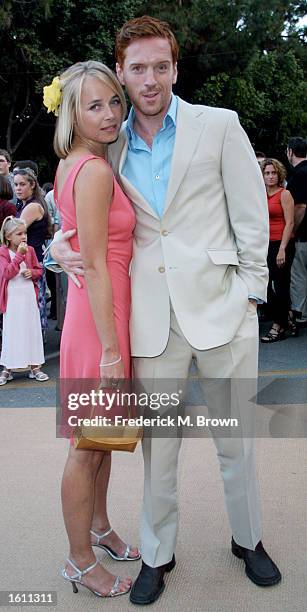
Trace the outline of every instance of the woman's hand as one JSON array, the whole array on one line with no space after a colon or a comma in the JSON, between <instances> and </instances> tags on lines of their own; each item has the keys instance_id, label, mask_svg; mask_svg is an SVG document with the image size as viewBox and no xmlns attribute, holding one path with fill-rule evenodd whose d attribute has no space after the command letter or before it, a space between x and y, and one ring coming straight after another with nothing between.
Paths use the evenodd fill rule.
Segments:
<instances>
[{"instance_id":1,"label":"woman's hand","mask_svg":"<svg viewBox=\"0 0 307 612\"><path fill-rule=\"evenodd\" d=\"M125 377L124 366L122 358L119 356L110 359L105 354L101 360L100 367L100 372L101 386L104 387L117 389L120 385L120 381Z\"/></svg>"},{"instance_id":2,"label":"woman's hand","mask_svg":"<svg viewBox=\"0 0 307 612\"><path fill-rule=\"evenodd\" d=\"M31 279L32 277L32 270L30 269L26 269L22 271L22 275L23 275L25 279Z\"/></svg>"},{"instance_id":3,"label":"woman's hand","mask_svg":"<svg viewBox=\"0 0 307 612\"><path fill-rule=\"evenodd\" d=\"M284 266L285 264L286 258L285 249L282 247L280 247L278 253L277 252L276 262L278 267L280 268Z\"/></svg>"},{"instance_id":4,"label":"woman's hand","mask_svg":"<svg viewBox=\"0 0 307 612\"><path fill-rule=\"evenodd\" d=\"M22 254L26 254L28 250L28 247L26 242L22 242L18 245L17 252Z\"/></svg>"}]
</instances>

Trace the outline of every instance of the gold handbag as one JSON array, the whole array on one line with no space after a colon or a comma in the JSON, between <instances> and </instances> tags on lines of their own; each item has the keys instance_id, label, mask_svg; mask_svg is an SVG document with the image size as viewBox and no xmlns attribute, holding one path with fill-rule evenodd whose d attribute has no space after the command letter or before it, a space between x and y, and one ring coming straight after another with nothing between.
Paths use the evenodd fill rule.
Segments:
<instances>
[{"instance_id":1,"label":"gold handbag","mask_svg":"<svg viewBox=\"0 0 307 612\"><path fill-rule=\"evenodd\" d=\"M77 427L74 431L74 447L77 449L93 450L110 451L119 451L134 452L138 441L142 439L143 435L143 428L140 426L126 424L128 425L109 425L93 426L89 425ZM128 407L128 418L132 418L130 405ZM94 410L92 410L92 418Z\"/></svg>"}]
</instances>

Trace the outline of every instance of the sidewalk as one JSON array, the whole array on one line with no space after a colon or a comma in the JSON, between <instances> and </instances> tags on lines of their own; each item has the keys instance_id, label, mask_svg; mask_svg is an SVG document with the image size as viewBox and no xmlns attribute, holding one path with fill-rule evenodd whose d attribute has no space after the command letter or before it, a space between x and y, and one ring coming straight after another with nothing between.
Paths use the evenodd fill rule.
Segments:
<instances>
[{"instance_id":1,"label":"sidewalk","mask_svg":"<svg viewBox=\"0 0 307 612\"><path fill-rule=\"evenodd\" d=\"M214 447L211 440L184 440L181 458L180 485L180 529L176 554L178 562L174 571L168 576L166 589L162 597L152 608L164 612L182 610L214 612L257 612L302 612L306 610L307 591L306 574L306 467L306 443L302 440L259 440L257 445L264 520L264 544L281 568L283 579L282 584L266 589L257 587L245 577L242 563L231 554L229 546L230 533L224 508L223 494ZM2 497L0 517L1 527L1 590L51 590L57 592L59 610L101 610L101 605L116 611L131 611L133 607L125 596L106 602L81 588L78 595L73 594L70 584L65 583L59 575L67 554L67 543L60 508L60 480L66 454L67 441L54 439L54 409L30 409L26 410L1 409L0 414L0 426L3 433L0 454L2 469L0 473L1 490L6 493ZM140 446L134 455L114 453L110 500L110 516L114 527L131 542L138 543L138 527L142 493L142 460ZM100 552L99 556L111 571L136 577L141 563L115 563Z\"/></svg>"}]
</instances>

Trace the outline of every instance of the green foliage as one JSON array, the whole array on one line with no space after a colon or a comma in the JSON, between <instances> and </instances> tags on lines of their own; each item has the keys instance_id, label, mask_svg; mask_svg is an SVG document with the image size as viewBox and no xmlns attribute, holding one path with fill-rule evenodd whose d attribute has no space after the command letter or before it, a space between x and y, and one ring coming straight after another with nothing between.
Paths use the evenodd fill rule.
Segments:
<instances>
[{"instance_id":1,"label":"green foliage","mask_svg":"<svg viewBox=\"0 0 307 612\"><path fill-rule=\"evenodd\" d=\"M16 159L32 157L41 161L41 165L47 166L46 156L54 159L52 149L52 140L54 125L54 116L46 114L42 106L42 89L45 84L49 84L54 76L76 61L95 59L106 62L110 67L114 66L114 41L116 32L123 22L132 17L141 4L141 0L115 0L110 4L102 0L97 0L93 3L86 0L20 0L13 2L3 1L0 10L1 59L0 76L0 146L8 149Z\"/></svg>"},{"instance_id":2,"label":"green foliage","mask_svg":"<svg viewBox=\"0 0 307 612\"><path fill-rule=\"evenodd\" d=\"M307 131L305 70L307 55L306 44L306 28L299 27L299 19L306 13L306 0L216 0L115 0L111 3L101 0L38 0L2 0L0 7L1 62L0 73L0 147L8 148L16 158L33 158L39 160L41 166L51 169L55 163L52 148L54 117L46 114L42 107L42 87L64 68L76 61L96 58L114 67L113 49L115 33L124 21L136 15L149 14L169 21L180 43L179 81L175 91L189 101L228 107L237 111L243 124L256 147L275 154L282 150L289 135L306 135Z\"/></svg>"},{"instance_id":3,"label":"green foliage","mask_svg":"<svg viewBox=\"0 0 307 612\"><path fill-rule=\"evenodd\" d=\"M290 135L307 135L306 86L304 75L307 63L306 27L299 27L299 19L306 14L306 0L296 2L291 0L208 0L183 0L175 2L171 0L152 0L143 6L150 14L167 20L171 25L181 46L177 92L192 102L231 108L237 111L243 124L256 148L263 149L269 153L280 154L284 149L284 144Z\"/></svg>"},{"instance_id":4,"label":"green foliage","mask_svg":"<svg viewBox=\"0 0 307 612\"><path fill-rule=\"evenodd\" d=\"M237 110L245 128L254 142L260 142L258 147L271 151L284 147L289 137L294 134L305 134L307 127L307 115L305 102L307 94L307 88L303 71L292 50L282 53L275 50L265 54L258 53L253 57L243 76L235 76L231 78L223 72L211 77L195 92L195 99L199 102L218 106L222 105Z\"/></svg>"}]
</instances>

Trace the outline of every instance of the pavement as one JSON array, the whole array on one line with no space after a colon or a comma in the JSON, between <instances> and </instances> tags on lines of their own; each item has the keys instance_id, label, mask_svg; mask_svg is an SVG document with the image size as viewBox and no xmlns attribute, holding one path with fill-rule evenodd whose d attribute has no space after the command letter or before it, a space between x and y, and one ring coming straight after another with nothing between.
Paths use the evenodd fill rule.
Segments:
<instances>
[{"instance_id":1,"label":"pavement","mask_svg":"<svg viewBox=\"0 0 307 612\"><path fill-rule=\"evenodd\" d=\"M284 578L280 584L270 588L258 588L245 576L243 562L232 556L229 545L231 536L224 506L223 492L214 445L210 439L187 438L183 440L180 462L179 492L180 510L180 526L176 552L177 566L166 578L166 589L159 601L150 607L154 610L168 612L180 610L217 612L305 612L307 607L306 552L307 531L306 510L307 479L306 454L306 440L297 428L291 437L263 437L256 440L259 478L262 496L264 545L281 569ZM0 566L0 608L2 599L1 591L52 591L56 593L58 611L97 610L107 606L114 611L128 612L134 608L126 595L105 602L81 587L78 594L73 594L72 589L59 575L67 554L67 541L60 508L60 482L68 446L67 441L55 437L55 383L58 372L58 356L60 337L52 322L47 334L45 371L51 376L47 383L37 383L26 378L24 372L16 373L14 380L0 390L0 429L1 433L0 456L0 483L1 487L0 520L1 561ZM307 364L307 328L297 337L267 346L260 345L260 385L261 401L275 411L287 411L296 423L305 425ZM110 487L109 512L113 527L129 542L138 543L139 518L142 499L143 471L140 444L134 454L113 453L113 466ZM98 556L106 567L116 574L137 576L141 562L115 563L101 551ZM47 605L30 606L29 609L41 609ZM9 610L13 606L3 606L2 610Z\"/></svg>"}]
</instances>

